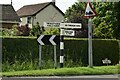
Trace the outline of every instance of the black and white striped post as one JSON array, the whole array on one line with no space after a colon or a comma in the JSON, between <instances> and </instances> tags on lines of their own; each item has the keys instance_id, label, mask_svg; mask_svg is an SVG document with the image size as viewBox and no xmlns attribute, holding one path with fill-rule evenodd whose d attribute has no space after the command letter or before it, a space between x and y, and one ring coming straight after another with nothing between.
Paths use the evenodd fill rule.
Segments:
<instances>
[{"instance_id":1,"label":"black and white striped post","mask_svg":"<svg viewBox=\"0 0 120 80\"><path fill-rule=\"evenodd\" d=\"M61 29L60 34L60 68L63 68L64 54L64 29Z\"/></svg>"}]
</instances>

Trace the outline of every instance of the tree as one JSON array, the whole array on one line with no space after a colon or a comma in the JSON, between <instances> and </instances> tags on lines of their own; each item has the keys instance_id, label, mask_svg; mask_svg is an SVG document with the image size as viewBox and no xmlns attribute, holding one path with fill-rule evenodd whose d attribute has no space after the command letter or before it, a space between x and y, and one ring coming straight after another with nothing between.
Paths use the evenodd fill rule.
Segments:
<instances>
[{"instance_id":1,"label":"tree","mask_svg":"<svg viewBox=\"0 0 120 80\"><path fill-rule=\"evenodd\" d=\"M114 5L114 10L113 10L115 15L116 21L115 19L113 30L114 28L113 35L118 39L120 39L120 0L118 3L117 1Z\"/></svg>"},{"instance_id":2,"label":"tree","mask_svg":"<svg viewBox=\"0 0 120 80\"><path fill-rule=\"evenodd\" d=\"M100 23L98 27L94 29L93 35L96 37L101 38L113 38L113 34L112 36L113 32L113 30L110 25L109 26L105 20L104 21Z\"/></svg>"},{"instance_id":3,"label":"tree","mask_svg":"<svg viewBox=\"0 0 120 80\"><path fill-rule=\"evenodd\" d=\"M37 22L36 25L34 25L30 33L32 34L30 35L36 36L41 34L45 31L43 26L42 28L39 24L39 22Z\"/></svg>"},{"instance_id":4,"label":"tree","mask_svg":"<svg viewBox=\"0 0 120 80\"><path fill-rule=\"evenodd\" d=\"M76 29L76 37L87 37L87 20L83 18L84 11L85 3L81 2L77 2L70 7L68 8L70 9L66 10L65 15L65 22L76 23L81 23L82 25L82 29Z\"/></svg>"},{"instance_id":5,"label":"tree","mask_svg":"<svg viewBox=\"0 0 120 80\"><path fill-rule=\"evenodd\" d=\"M70 7L68 8L70 9L66 10L65 15L66 20L67 18L67 22L72 22L81 23L83 18L82 18L84 10L85 3L77 2Z\"/></svg>"},{"instance_id":6,"label":"tree","mask_svg":"<svg viewBox=\"0 0 120 80\"><path fill-rule=\"evenodd\" d=\"M120 8L120 1L119 3L115 3L111 2L107 3L103 2L105 3L94 3L93 5L96 10L98 14L98 16L93 18L93 23L95 24L95 28L93 34L95 37L102 38L115 38L119 39L118 38L120 39L120 23L119 25L120 21L120 15L119 17L120 11L119 13L120 9L119 6Z\"/></svg>"},{"instance_id":7,"label":"tree","mask_svg":"<svg viewBox=\"0 0 120 80\"><path fill-rule=\"evenodd\" d=\"M107 3L103 2L105 3L94 3L93 5L96 10L98 14L98 16L93 18L93 23L95 26L95 30L94 28L93 33L94 37L103 38L114 38L113 33L113 28L114 24L113 26L115 19L113 11L114 5L113 7L114 3Z\"/></svg>"},{"instance_id":8,"label":"tree","mask_svg":"<svg viewBox=\"0 0 120 80\"><path fill-rule=\"evenodd\" d=\"M92 17L94 27L93 32L93 37L102 38L108 38L110 39L115 38L120 39L120 15L119 17L120 11L120 2L116 3L112 2L98 2L96 3L92 3L93 8L95 9L98 15L99 16L97 16L93 18ZM69 8L66 12L65 14L65 18L67 22L73 22L82 23L82 27L83 26L81 30L78 32L82 31L83 33L85 29L87 32L87 26L88 28L87 23L88 21L84 19L83 19L82 15L83 16L86 3L78 2L77 2L70 7Z\"/></svg>"}]
</instances>

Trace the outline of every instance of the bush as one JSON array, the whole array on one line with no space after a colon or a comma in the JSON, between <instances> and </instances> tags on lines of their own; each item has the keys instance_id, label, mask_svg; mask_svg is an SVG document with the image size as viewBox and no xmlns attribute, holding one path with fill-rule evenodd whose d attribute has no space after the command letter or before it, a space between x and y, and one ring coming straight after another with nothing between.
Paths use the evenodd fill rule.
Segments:
<instances>
[{"instance_id":1,"label":"bush","mask_svg":"<svg viewBox=\"0 0 120 80\"><path fill-rule=\"evenodd\" d=\"M26 25L22 25L17 27L18 32L17 33L16 35L19 36L29 36L30 32L31 29L29 27L27 23Z\"/></svg>"},{"instance_id":2,"label":"bush","mask_svg":"<svg viewBox=\"0 0 120 80\"><path fill-rule=\"evenodd\" d=\"M54 35L52 34L56 35L60 35L60 30L57 28L46 28L45 32L42 34L49 35Z\"/></svg>"},{"instance_id":3,"label":"bush","mask_svg":"<svg viewBox=\"0 0 120 80\"><path fill-rule=\"evenodd\" d=\"M12 28L11 29L3 28L2 31L2 36L29 36L30 30L30 29L27 24L26 25L22 25L20 26L16 25L12 26Z\"/></svg>"},{"instance_id":4,"label":"bush","mask_svg":"<svg viewBox=\"0 0 120 80\"><path fill-rule=\"evenodd\" d=\"M30 32L31 37L32 36L36 36L41 34L45 31L43 26L40 26L38 21L35 26L34 24Z\"/></svg>"},{"instance_id":5,"label":"bush","mask_svg":"<svg viewBox=\"0 0 120 80\"><path fill-rule=\"evenodd\" d=\"M37 42L36 38L3 38L3 45L2 49L3 53L3 65L7 65L6 64L10 67L3 67L4 72L5 71L11 69L15 70L38 69L38 61L39 51ZM88 66L88 40L86 39L65 39L65 43L64 58L64 66L67 67L84 66ZM102 62L103 59L107 58L111 60L111 65L116 65L118 63L119 57L119 46L118 42L120 42L120 41L114 40L93 40L93 61L95 66L99 66L103 65ZM42 67L45 68L52 68L53 66L54 61L53 58L53 46L42 46ZM57 46L57 61L58 65L56 66L59 66L59 46ZM28 65L31 63L30 65L32 64L31 68L29 68L26 66L23 67L24 63ZM13 68L13 64L14 66L15 64L19 66L16 68L20 67L20 69L15 69L15 67Z\"/></svg>"},{"instance_id":6,"label":"bush","mask_svg":"<svg viewBox=\"0 0 120 80\"><path fill-rule=\"evenodd\" d=\"M20 34L19 30L17 29L18 27L19 26L16 25L12 26L12 29L2 28L1 33L2 31L2 36L17 36L15 35Z\"/></svg>"},{"instance_id":7,"label":"bush","mask_svg":"<svg viewBox=\"0 0 120 80\"><path fill-rule=\"evenodd\" d=\"M93 62L95 66L99 66L103 65L102 60L106 58L110 59L112 61L111 65L114 65L118 63L119 59L119 45L117 41L115 40L99 40L95 39L94 41L93 39ZM75 39L73 40L66 40L65 43L65 49L64 53L65 55L66 61L72 60L74 62L72 63L77 63L82 62L83 65L86 66L88 65L88 40Z\"/></svg>"}]
</instances>

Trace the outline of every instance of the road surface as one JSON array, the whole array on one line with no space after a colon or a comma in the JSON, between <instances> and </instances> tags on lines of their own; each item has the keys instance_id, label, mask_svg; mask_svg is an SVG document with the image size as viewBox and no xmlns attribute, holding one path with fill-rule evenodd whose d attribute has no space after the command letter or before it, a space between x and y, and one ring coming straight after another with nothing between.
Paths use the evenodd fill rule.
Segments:
<instances>
[{"instance_id":1,"label":"road surface","mask_svg":"<svg viewBox=\"0 0 120 80\"><path fill-rule=\"evenodd\" d=\"M57 76L43 77L3 77L2 80L119 80L119 79L118 75L92 75L88 76L84 75L86 76Z\"/></svg>"}]
</instances>

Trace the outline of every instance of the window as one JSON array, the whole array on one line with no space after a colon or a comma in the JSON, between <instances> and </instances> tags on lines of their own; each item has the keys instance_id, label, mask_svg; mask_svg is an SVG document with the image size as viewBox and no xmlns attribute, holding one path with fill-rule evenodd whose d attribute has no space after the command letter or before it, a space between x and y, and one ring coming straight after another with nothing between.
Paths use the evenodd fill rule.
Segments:
<instances>
[{"instance_id":1,"label":"window","mask_svg":"<svg viewBox=\"0 0 120 80\"><path fill-rule=\"evenodd\" d=\"M22 18L19 19L22 21Z\"/></svg>"},{"instance_id":2,"label":"window","mask_svg":"<svg viewBox=\"0 0 120 80\"><path fill-rule=\"evenodd\" d=\"M30 24L31 24L31 17L29 17L31 16L27 17L27 23Z\"/></svg>"},{"instance_id":3,"label":"window","mask_svg":"<svg viewBox=\"0 0 120 80\"><path fill-rule=\"evenodd\" d=\"M34 19L36 19L36 16L34 16Z\"/></svg>"}]
</instances>

